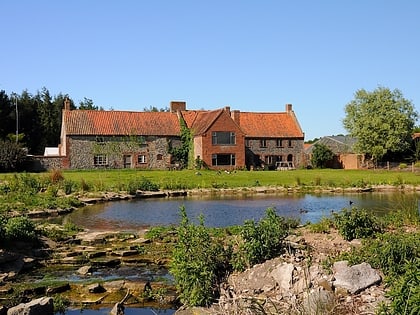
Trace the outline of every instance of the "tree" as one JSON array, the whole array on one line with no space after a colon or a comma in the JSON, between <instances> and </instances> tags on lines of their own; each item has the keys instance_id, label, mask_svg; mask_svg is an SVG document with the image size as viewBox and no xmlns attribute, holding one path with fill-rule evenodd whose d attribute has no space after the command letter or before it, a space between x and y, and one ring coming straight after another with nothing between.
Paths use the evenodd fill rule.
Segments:
<instances>
[{"instance_id":1,"label":"tree","mask_svg":"<svg viewBox=\"0 0 420 315\"><path fill-rule=\"evenodd\" d=\"M94 104L92 99L89 99L85 97L84 96L84 100L79 102L79 108L77 109L84 110L103 110L103 108L95 105Z\"/></svg>"},{"instance_id":2,"label":"tree","mask_svg":"<svg viewBox=\"0 0 420 315\"><path fill-rule=\"evenodd\" d=\"M26 157L26 151L22 148L20 144L6 140L0 140L0 171L16 171L21 164L23 163Z\"/></svg>"},{"instance_id":3,"label":"tree","mask_svg":"<svg viewBox=\"0 0 420 315\"><path fill-rule=\"evenodd\" d=\"M391 91L389 88L379 87L372 92L369 92L363 89L356 91L354 100L347 104L345 108L346 116L343 120L343 125L352 137L356 137L355 151L368 155L375 163L379 161L388 153L398 153L403 152L409 148L411 144L411 137L418 115L411 101L404 98L401 92L397 89Z\"/></svg>"},{"instance_id":4,"label":"tree","mask_svg":"<svg viewBox=\"0 0 420 315\"><path fill-rule=\"evenodd\" d=\"M324 144L320 143L316 143L315 145L314 143L314 148L312 154L311 162L314 167L319 168L325 168L328 162L332 160L334 156L334 154L329 147L328 147Z\"/></svg>"}]
</instances>

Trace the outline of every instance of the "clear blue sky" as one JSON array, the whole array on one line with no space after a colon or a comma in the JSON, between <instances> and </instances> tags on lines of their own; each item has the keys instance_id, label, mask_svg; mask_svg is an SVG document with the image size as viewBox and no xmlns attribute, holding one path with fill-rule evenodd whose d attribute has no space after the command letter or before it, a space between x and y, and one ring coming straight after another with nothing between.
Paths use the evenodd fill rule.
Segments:
<instances>
[{"instance_id":1,"label":"clear blue sky","mask_svg":"<svg viewBox=\"0 0 420 315\"><path fill-rule=\"evenodd\" d=\"M379 86L401 90L405 98L411 100L418 110L420 103L420 0L372 0L290 1L182 0L154 1L128 0L119 1L97 0L73 0L69 1L45 0L1 0L0 5L1 48L0 53L0 89L9 94L25 90L34 95L45 86L53 96L62 93L68 94L77 104L85 98L92 99L95 105L108 109L140 111L149 106L168 107L170 100L185 100L189 109L216 109L227 105L242 111L284 111L286 102L292 104L307 139L346 132L342 126L345 105L353 99L356 91L362 88L372 91Z\"/></svg>"}]
</instances>

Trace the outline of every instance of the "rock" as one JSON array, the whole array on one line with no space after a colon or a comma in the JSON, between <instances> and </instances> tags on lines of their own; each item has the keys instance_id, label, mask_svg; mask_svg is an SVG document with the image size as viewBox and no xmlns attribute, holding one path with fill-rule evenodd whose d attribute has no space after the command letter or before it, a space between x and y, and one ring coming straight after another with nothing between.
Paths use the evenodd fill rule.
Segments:
<instances>
[{"instance_id":1,"label":"rock","mask_svg":"<svg viewBox=\"0 0 420 315\"><path fill-rule=\"evenodd\" d=\"M55 294L65 292L70 290L71 288L69 283L65 283L65 284L58 285L53 287L48 287L46 291L47 294Z\"/></svg>"},{"instance_id":2,"label":"rock","mask_svg":"<svg viewBox=\"0 0 420 315\"><path fill-rule=\"evenodd\" d=\"M88 291L91 293L102 293L106 292L106 289L100 284L96 283L88 286Z\"/></svg>"},{"instance_id":3,"label":"rock","mask_svg":"<svg viewBox=\"0 0 420 315\"><path fill-rule=\"evenodd\" d=\"M28 303L22 303L16 306L11 308L7 311L7 315L23 315L21 314L28 315L54 315L53 298L51 297L41 297L41 298L33 300Z\"/></svg>"},{"instance_id":4,"label":"rock","mask_svg":"<svg viewBox=\"0 0 420 315\"><path fill-rule=\"evenodd\" d=\"M293 272L295 268L293 264L286 263L282 263L282 264L276 266L276 268L271 271L270 276L273 277L276 282L279 286L282 292L286 292L287 291L291 288Z\"/></svg>"},{"instance_id":5,"label":"rock","mask_svg":"<svg viewBox=\"0 0 420 315\"><path fill-rule=\"evenodd\" d=\"M333 268L335 280L332 284L337 288L342 288L348 290L352 294L356 294L360 292L373 285L380 283L381 279L380 275L367 263L363 263L349 267L347 261L342 261L334 263Z\"/></svg>"},{"instance_id":6,"label":"rock","mask_svg":"<svg viewBox=\"0 0 420 315\"><path fill-rule=\"evenodd\" d=\"M308 315L329 314L334 307L334 297L333 293L322 289L318 289L311 292L305 296L302 303L304 312L304 314Z\"/></svg>"},{"instance_id":7,"label":"rock","mask_svg":"<svg viewBox=\"0 0 420 315\"><path fill-rule=\"evenodd\" d=\"M88 265L89 266L84 266L80 267L77 271L78 274L82 275L86 275L92 272L93 271L93 267Z\"/></svg>"}]
</instances>

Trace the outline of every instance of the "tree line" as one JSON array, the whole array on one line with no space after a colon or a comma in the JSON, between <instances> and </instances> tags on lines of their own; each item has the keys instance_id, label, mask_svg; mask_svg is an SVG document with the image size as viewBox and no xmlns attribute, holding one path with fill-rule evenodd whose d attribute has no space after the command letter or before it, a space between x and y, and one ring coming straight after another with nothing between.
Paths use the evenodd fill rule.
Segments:
<instances>
[{"instance_id":1,"label":"tree line","mask_svg":"<svg viewBox=\"0 0 420 315\"><path fill-rule=\"evenodd\" d=\"M60 141L60 135L62 119L62 112L64 101L67 97L70 101L71 109L85 109L98 110L103 109L94 105L92 100L85 98L76 106L73 100L66 94L62 93L52 96L48 89L44 87L34 95L25 90L20 94L13 93L9 95L3 90L0 91L0 140L16 143L26 150L28 154L37 155L43 155L45 147L57 147Z\"/></svg>"}]
</instances>

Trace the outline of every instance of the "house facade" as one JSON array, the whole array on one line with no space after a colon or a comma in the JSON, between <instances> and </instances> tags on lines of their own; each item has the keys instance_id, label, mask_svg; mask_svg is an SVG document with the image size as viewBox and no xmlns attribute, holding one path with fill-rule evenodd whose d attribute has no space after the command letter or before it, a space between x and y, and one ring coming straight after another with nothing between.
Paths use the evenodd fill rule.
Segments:
<instances>
[{"instance_id":1,"label":"house facade","mask_svg":"<svg viewBox=\"0 0 420 315\"><path fill-rule=\"evenodd\" d=\"M165 169L171 168L176 162L170 152L170 148L181 146L181 122L190 130L192 137L191 152L190 157L211 169L278 169L285 164L296 168L303 162L303 148L304 136L290 104L286 105L286 112L264 113L241 112L237 110L231 111L229 106L216 110L186 110L186 102L170 102L170 111L164 112L93 111L89 110L71 110L67 101L64 108L61 134L60 155L63 159L63 167L72 169L111 168L130 168Z\"/></svg>"}]
</instances>

